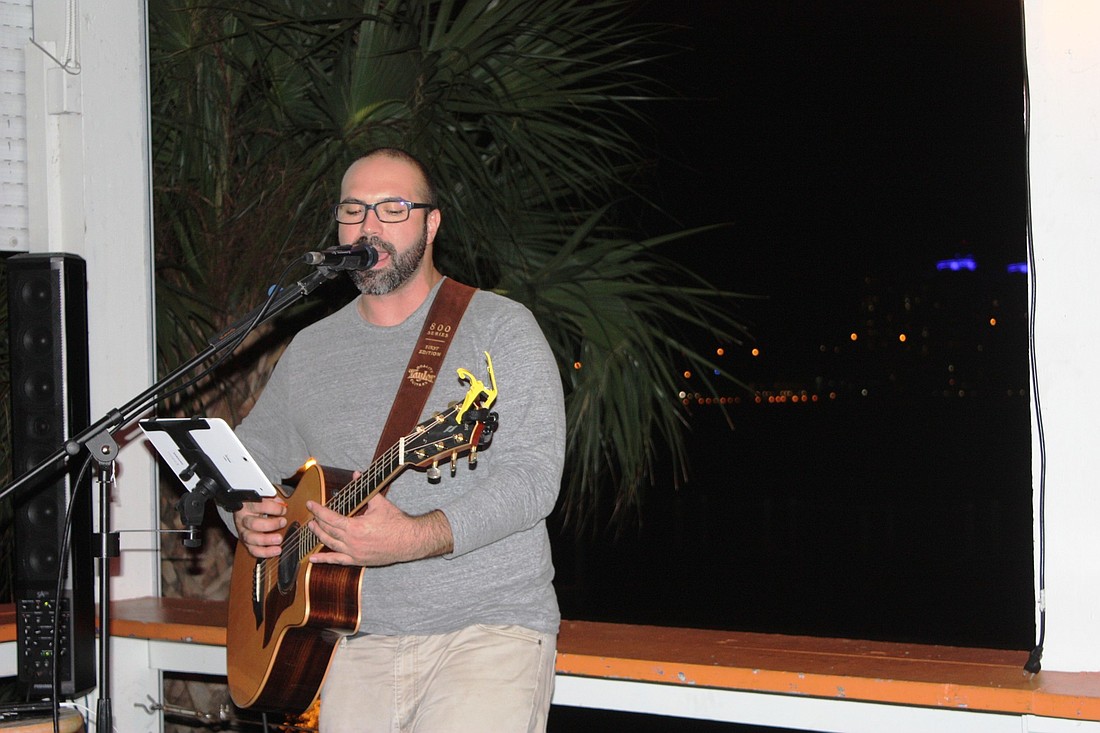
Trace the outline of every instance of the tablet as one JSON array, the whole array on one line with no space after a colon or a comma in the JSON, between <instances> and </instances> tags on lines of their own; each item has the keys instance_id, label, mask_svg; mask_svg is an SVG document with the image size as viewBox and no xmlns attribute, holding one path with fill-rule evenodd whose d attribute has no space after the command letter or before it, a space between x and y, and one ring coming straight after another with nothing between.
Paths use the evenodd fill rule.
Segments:
<instances>
[{"instance_id":1,"label":"tablet","mask_svg":"<svg viewBox=\"0 0 1100 733\"><path fill-rule=\"evenodd\" d=\"M255 493L262 497L276 496L276 489L260 469L228 424L220 418L162 418L141 420L137 423L157 452L188 491L193 491L212 465L224 481L226 490ZM200 451L210 463L206 466L196 451Z\"/></svg>"}]
</instances>

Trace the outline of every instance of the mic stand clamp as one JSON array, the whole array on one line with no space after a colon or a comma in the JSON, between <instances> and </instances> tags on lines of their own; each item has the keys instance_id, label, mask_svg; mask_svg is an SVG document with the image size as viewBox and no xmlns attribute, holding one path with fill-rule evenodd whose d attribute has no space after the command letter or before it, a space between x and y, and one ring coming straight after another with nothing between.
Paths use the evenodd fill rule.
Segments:
<instances>
[{"instance_id":1,"label":"mic stand clamp","mask_svg":"<svg viewBox=\"0 0 1100 733\"><path fill-rule=\"evenodd\" d=\"M202 543L200 529L205 513L205 506L207 502L214 494L213 482L208 478L202 478L193 490L185 492L176 504L176 508L187 531L187 537L181 541L185 547L192 548L200 547Z\"/></svg>"},{"instance_id":2,"label":"mic stand clamp","mask_svg":"<svg viewBox=\"0 0 1100 733\"><path fill-rule=\"evenodd\" d=\"M230 498L227 492L219 488L218 481L211 476L200 478L194 489L186 492L175 505L187 530L187 536L182 542L186 547L193 548L200 547L202 543L200 529L205 513L205 505L211 498L215 498L218 505L230 512L238 511L243 505L243 501L235 497ZM258 494L245 498L250 501L259 500ZM234 491L235 496L244 492Z\"/></svg>"}]
</instances>

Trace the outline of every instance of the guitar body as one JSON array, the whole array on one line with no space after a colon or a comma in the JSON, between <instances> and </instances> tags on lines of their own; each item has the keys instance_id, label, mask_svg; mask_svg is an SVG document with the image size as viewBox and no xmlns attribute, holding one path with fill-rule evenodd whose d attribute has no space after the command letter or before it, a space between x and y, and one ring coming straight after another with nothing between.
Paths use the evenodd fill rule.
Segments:
<instances>
[{"instance_id":1,"label":"guitar body","mask_svg":"<svg viewBox=\"0 0 1100 733\"><path fill-rule=\"evenodd\" d=\"M228 683L232 700L240 707L264 710L302 712L311 705L321 686L338 641L359 629L362 568L333 565L314 565L308 562L309 553L326 550L323 546L311 548L299 559L293 550L303 529L312 516L306 509L307 499L327 504L329 491L343 487L353 475L349 472L313 465L304 471L294 491L284 497L287 502L287 526L283 531L284 552L280 557L264 562L252 557L241 542L237 544L232 570L227 638Z\"/></svg>"}]
</instances>

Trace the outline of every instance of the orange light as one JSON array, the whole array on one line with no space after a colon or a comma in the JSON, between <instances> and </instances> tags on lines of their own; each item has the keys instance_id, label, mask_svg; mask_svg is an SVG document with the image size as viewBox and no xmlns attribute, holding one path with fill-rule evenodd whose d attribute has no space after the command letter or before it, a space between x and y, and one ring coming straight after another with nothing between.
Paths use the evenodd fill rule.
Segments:
<instances>
[{"instance_id":1,"label":"orange light","mask_svg":"<svg viewBox=\"0 0 1100 733\"><path fill-rule=\"evenodd\" d=\"M760 350L757 348L753 348L751 351L751 356L756 357L760 355Z\"/></svg>"},{"instance_id":2,"label":"orange light","mask_svg":"<svg viewBox=\"0 0 1100 733\"><path fill-rule=\"evenodd\" d=\"M724 348L719 347L716 351L717 356L724 356L725 353Z\"/></svg>"},{"instance_id":3,"label":"orange light","mask_svg":"<svg viewBox=\"0 0 1100 733\"><path fill-rule=\"evenodd\" d=\"M997 324L997 319L995 318L990 318L989 322L991 326L996 326Z\"/></svg>"},{"instance_id":4,"label":"orange light","mask_svg":"<svg viewBox=\"0 0 1100 733\"><path fill-rule=\"evenodd\" d=\"M690 379L692 376L692 372L689 370L685 370L683 373L683 377L686 379Z\"/></svg>"},{"instance_id":5,"label":"orange light","mask_svg":"<svg viewBox=\"0 0 1100 733\"><path fill-rule=\"evenodd\" d=\"M582 363L579 361L575 361L573 364L573 368L576 370L580 370L582 367Z\"/></svg>"},{"instance_id":6,"label":"orange light","mask_svg":"<svg viewBox=\"0 0 1100 733\"><path fill-rule=\"evenodd\" d=\"M899 341L903 343L906 342L907 338L906 334L902 333L903 334L899 334Z\"/></svg>"},{"instance_id":7,"label":"orange light","mask_svg":"<svg viewBox=\"0 0 1100 733\"><path fill-rule=\"evenodd\" d=\"M858 340L858 334L854 332L852 332L849 337L852 342L853 340L853 342Z\"/></svg>"}]
</instances>

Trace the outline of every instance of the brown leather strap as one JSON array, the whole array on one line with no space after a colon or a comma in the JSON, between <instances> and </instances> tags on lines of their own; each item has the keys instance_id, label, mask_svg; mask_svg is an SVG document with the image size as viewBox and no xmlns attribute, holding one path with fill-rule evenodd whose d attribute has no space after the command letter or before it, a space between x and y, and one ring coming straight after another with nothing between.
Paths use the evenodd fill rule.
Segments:
<instances>
[{"instance_id":1,"label":"brown leather strap","mask_svg":"<svg viewBox=\"0 0 1100 733\"><path fill-rule=\"evenodd\" d=\"M375 460L416 425L434 385L445 356L465 310L476 289L446 277L442 282L425 320L424 325L393 403L375 453Z\"/></svg>"}]
</instances>

